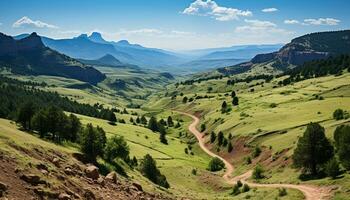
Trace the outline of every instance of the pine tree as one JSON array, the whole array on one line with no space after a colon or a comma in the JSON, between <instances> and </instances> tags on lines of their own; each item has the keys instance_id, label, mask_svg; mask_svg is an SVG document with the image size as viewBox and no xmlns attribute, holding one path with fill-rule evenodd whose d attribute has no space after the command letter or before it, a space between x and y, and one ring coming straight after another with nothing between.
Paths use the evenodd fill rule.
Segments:
<instances>
[{"instance_id":1,"label":"pine tree","mask_svg":"<svg viewBox=\"0 0 350 200\"><path fill-rule=\"evenodd\" d=\"M235 96L234 98L233 96L232 104L235 106L239 105L239 101L237 96Z\"/></svg>"},{"instance_id":2,"label":"pine tree","mask_svg":"<svg viewBox=\"0 0 350 200\"><path fill-rule=\"evenodd\" d=\"M19 109L18 111L17 118L17 122L20 123L25 130L30 130L31 128L31 127L30 123L33 116L35 112L34 104L31 102L27 102L23 104L22 104Z\"/></svg>"},{"instance_id":3,"label":"pine tree","mask_svg":"<svg viewBox=\"0 0 350 200\"><path fill-rule=\"evenodd\" d=\"M220 147L223 143L224 139L224 135L222 131L221 130L218 134L217 139L218 137L218 144Z\"/></svg>"},{"instance_id":4,"label":"pine tree","mask_svg":"<svg viewBox=\"0 0 350 200\"><path fill-rule=\"evenodd\" d=\"M153 132L159 131L157 119L153 116L149 119L148 126L148 128L153 131L155 131Z\"/></svg>"},{"instance_id":5,"label":"pine tree","mask_svg":"<svg viewBox=\"0 0 350 200\"><path fill-rule=\"evenodd\" d=\"M231 96L232 98L236 97L236 92L234 91L231 92Z\"/></svg>"},{"instance_id":6,"label":"pine tree","mask_svg":"<svg viewBox=\"0 0 350 200\"><path fill-rule=\"evenodd\" d=\"M173 127L174 125L174 123L171 116L170 115L167 119L167 123L169 127Z\"/></svg>"},{"instance_id":7,"label":"pine tree","mask_svg":"<svg viewBox=\"0 0 350 200\"><path fill-rule=\"evenodd\" d=\"M116 157L123 159L125 162L128 158L129 160L129 146L128 146L126 141L125 141L124 137L120 136L114 136L107 140L106 146L104 150L104 157L107 161L112 162Z\"/></svg>"},{"instance_id":8,"label":"pine tree","mask_svg":"<svg viewBox=\"0 0 350 200\"><path fill-rule=\"evenodd\" d=\"M326 137L324 132L324 128L317 123L310 123L307 128L302 137L298 141L297 147L294 152L293 159L295 166L304 168L305 170L310 171L312 175L316 175L320 166L324 164L333 157L333 147L330 143Z\"/></svg>"},{"instance_id":9,"label":"pine tree","mask_svg":"<svg viewBox=\"0 0 350 200\"><path fill-rule=\"evenodd\" d=\"M348 170L350 170L350 153L349 155L350 149L350 126L348 125L340 125L342 126L338 126L335 131L334 134L335 145L337 149L337 153L340 161L343 166Z\"/></svg>"},{"instance_id":10,"label":"pine tree","mask_svg":"<svg viewBox=\"0 0 350 200\"><path fill-rule=\"evenodd\" d=\"M81 142L80 140L81 146L81 150L84 154L86 158L90 160L92 162L96 162L96 157L102 155L105 144L105 135L103 135L104 131L101 131L101 129L94 128L91 124L87 124L83 131L81 135Z\"/></svg>"},{"instance_id":11,"label":"pine tree","mask_svg":"<svg viewBox=\"0 0 350 200\"><path fill-rule=\"evenodd\" d=\"M233 148L232 143L230 141L228 144L228 151L229 153L232 152Z\"/></svg>"},{"instance_id":12,"label":"pine tree","mask_svg":"<svg viewBox=\"0 0 350 200\"><path fill-rule=\"evenodd\" d=\"M216 135L215 132L212 131L210 135L210 142L213 143L214 143L216 139Z\"/></svg>"},{"instance_id":13,"label":"pine tree","mask_svg":"<svg viewBox=\"0 0 350 200\"><path fill-rule=\"evenodd\" d=\"M222 104L221 108L221 112L224 113L227 111L227 104L225 100Z\"/></svg>"}]
</instances>

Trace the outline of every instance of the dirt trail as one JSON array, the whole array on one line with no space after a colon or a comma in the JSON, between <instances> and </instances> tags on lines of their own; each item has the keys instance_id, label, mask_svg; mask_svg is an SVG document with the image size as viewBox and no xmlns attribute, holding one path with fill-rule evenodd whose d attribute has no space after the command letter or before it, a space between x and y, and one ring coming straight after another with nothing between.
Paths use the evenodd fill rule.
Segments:
<instances>
[{"instance_id":1,"label":"dirt trail","mask_svg":"<svg viewBox=\"0 0 350 200\"><path fill-rule=\"evenodd\" d=\"M251 170L241 175L235 177L231 177L234 170L234 168L232 164L223 158L214 153L208 149L205 145L204 135L196 128L200 121L198 117L187 113L176 111L177 112L190 117L194 120L189 126L189 131L193 133L196 137L202 150L206 152L210 156L219 158L225 163L226 171L223 177L227 183L231 184L235 184L239 179L244 183L248 183L250 186L255 187L279 188L285 188L296 189L300 191L304 194L306 200L315 200L328 199L331 195L331 188L327 187L320 187L309 185L305 185L283 184L261 184L248 182L246 181L252 174Z\"/></svg>"}]
</instances>

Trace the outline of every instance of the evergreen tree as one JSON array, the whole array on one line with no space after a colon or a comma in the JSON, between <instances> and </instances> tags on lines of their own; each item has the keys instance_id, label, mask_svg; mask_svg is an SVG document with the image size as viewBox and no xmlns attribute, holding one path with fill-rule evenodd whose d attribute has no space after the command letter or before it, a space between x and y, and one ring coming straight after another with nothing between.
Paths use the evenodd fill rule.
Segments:
<instances>
[{"instance_id":1,"label":"evergreen tree","mask_svg":"<svg viewBox=\"0 0 350 200\"><path fill-rule=\"evenodd\" d=\"M139 116L137 116L136 121L137 124L141 123L141 118L140 120Z\"/></svg>"},{"instance_id":2,"label":"evergreen tree","mask_svg":"<svg viewBox=\"0 0 350 200\"><path fill-rule=\"evenodd\" d=\"M229 153L232 152L233 148L232 143L230 141L228 144L228 151Z\"/></svg>"},{"instance_id":3,"label":"evergreen tree","mask_svg":"<svg viewBox=\"0 0 350 200\"><path fill-rule=\"evenodd\" d=\"M324 164L333 157L333 147L330 143L326 137L324 132L324 128L317 123L310 123L307 128L302 137L298 141L297 147L294 152L293 159L295 166L300 167L306 170L311 172L311 174L316 175L320 166Z\"/></svg>"},{"instance_id":4,"label":"evergreen tree","mask_svg":"<svg viewBox=\"0 0 350 200\"><path fill-rule=\"evenodd\" d=\"M92 162L96 162L96 157L99 156L103 155L103 151L105 144L105 135L103 135L104 131L102 133L101 129L94 128L92 124L87 124L82 133L80 137L81 149L87 159L88 159Z\"/></svg>"},{"instance_id":5,"label":"evergreen tree","mask_svg":"<svg viewBox=\"0 0 350 200\"><path fill-rule=\"evenodd\" d=\"M341 109L336 109L333 114L333 118L337 120L345 119L344 118L344 111Z\"/></svg>"},{"instance_id":6,"label":"evergreen tree","mask_svg":"<svg viewBox=\"0 0 350 200\"><path fill-rule=\"evenodd\" d=\"M148 128L153 131L155 131L153 132L159 131L157 119L153 116L149 119L148 126Z\"/></svg>"},{"instance_id":7,"label":"evergreen tree","mask_svg":"<svg viewBox=\"0 0 350 200\"><path fill-rule=\"evenodd\" d=\"M239 101L237 96L235 96L234 98L233 96L232 104L235 106L239 105Z\"/></svg>"},{"instance_id":8,"label":"evergreen tree","mask_svg":"<svg viewBox=\"0 0 350 200\"><path fill-rule=\"evenodd\" d=\"M188 99L189 98L185 96L185 98L184 96L182 102L185 103L187 103Z\"/></svg>"},{"instance_id":9,"label":"evergreen tree","mask_svg":"<svg viewBox=\"0 0 350 200\"><path fill-rule=\"evenodd\" d=\"M225 165L223 161L217 157L214 157L214 159L213 157L209 163L208 170L211 171L216 172L214 171L219 171L225 167Z\"/></svg>"},{"instance_id":10,"label":"evergreen tree","mask_svg":"<svg viewBox=\"0 0 350 200\"><path fill-rule=\"evenodd\" d=\"M117 119L114 113L115 112L109 111L108 117L108 121L112 124L115 124L117 121Z\"/></svg>"},{"instance_id":11,"label":"evergreen tree","mask_svg":"<svg viewBox=\"0 0 350 200\"><path fill-rule=\"evenodd\" d=\"M221 108L221 112L224 113L227 111L227 104L225 100L222 104Z\"/></svg>"},{"instance_id":12,"label":"evergreen tree","mask_svg":"<svg viewBox=\"0 0 350 200\"><path fill-rule=\"evenodd\" d=\"M143 115L141 118L141 123L145 125L148 123L146 117Z\"/></svg>"},{"instance_id":13,"label":"evergreen tree","mask_svg":"<svg viewBox=\"0 0 350 200\"><path fill-rule=\"evenodd\" d=\"M125 141L124 137L120 136L114 136L107 140L106 146L104 150L104 157L107 161L112 162L116 158L120 158L126 161L129 159L129 146L128 146L126 141Z\"/></svg>"},{"instance_id":14,"label":"evergreen tree","mask_svg":"<svg viewBox=\"0 0 350 200\"><path fill-rule=\"evenodd\" d=\"M224 135L222 131L221 130L218 134L217 139L218 137L218 144L220 147L223 143L224 139Z\"/></svg>"},{"instance_id":15,"label":"evergreen tree","mask_svg":"<svg viewBox=\"0 0 350 200\"><path fill-rule=\"evenodd\" d=\"M164 144L168 144L168 142L166 138L166 134L161 132L160 135L160 142Z\"/></svg>"},{"instance_id":16,"label":"evergreen tree","mask_svg":"<svg viewBox=\"0 0 350 200\"><path fill-rule=\"evenodd\" d=\"M167 119L167 123L169 127L173 127L174 125L174 123L171 116L170 115Z\"/></svg>"},{"instance_id":17,"label":"evergreen tree","mask_svg":"<svg viewBox=\"0 0 350 200\"><path fill-rule=\"evenodd\" d=\"M214 131L212 131L210 135L210 142L213 143L214 143L216 139L216 135Z\"/></svg>"},{"instance_id":18,"label":"evergreen tree","mask_svg":"<svg viewBox=\"0 0 350 200\"><path fill-rule=\"evenodd\" d=\"M340 174L340 170L338 160L337 162L336 158L334 158L330 160L326 163L325 169L326 173L328 176L333 178L334 179Z\"/></svg>"},{"instance_id":19,"label":"evergreen tree","mask_svg":"<svg viewBox=\"0 0 350 200\"><path fill-rule=\"evenodd\" d=\"M201 124L201 132L204 132L206 129L206 125L205 124Z\"/></svg>"},{"instance_id":20,"label":"evergreen tree","mask_svg":"<svg viewBox=\"0 0 350 200\"><path fill-rule=\"evenodd\" d=\"M27 102L23 104L22 104L18 110L17 118L17 122L21 124L22 127L26 130L30 130L31 128L31 127L30 123L33 116L35 112L35 108L33 103L30 101L31 102Z\"/></svg>"},{"instance_id":21,"label":"evergreen tree","mask_svg":"<svg viewBox=\"0 0 350 200\"><path fill-rule=\"evenodd\" d=\"M350 126L348 125L342 125L337 127L334 133L335 146L336 146L339 159L341 163L345 169L350 170Z\"/></svg>"},{"instance_id":22,"label":"evergreen tree","mask_svg":"<svg viewBox=\"0 0 350 200\"><path fill-rule=\"evenodd\" d=\"M40 135L41 138L44 138L47 133L49 128L47 122L47 114L44 109L42 109L35 113L31 120L31 124L33 129L38 131Z\"/></svg>"},{"instance_id":23,"label":"evergreen tree","mask_svg":"<svg viewBox=\"0 0 350 200\"><path fill-rule=\"evenodd\" d=\"M162 175L157 167L156 162L149 154L146 154L142 160L140 164L140 170L143 175L151 181L163 187L168 188L169 188L169 185L164 175Z\"/></svg>"},{"instance_id":24,"label":"evergreen tree","mask_svg":"<svg viewBox=\"0 0 350 200\"><path fill-rule=\"evenodd\" d=\"M254 169L252 175L253 178L257 180L257 179L261 179L264 178L264 174L263 176L264 170L260 164L258 164Z\"/></svg>"},{"instance_id":25,"label":"evergreen tree","mask_svg":"<svg viewBox=\"0 0 350 200\"><path fill-rule=\"evenodd\" d=\"M236 97L236 92L234 91L231 92L231 96L232 98Z\"/></svg>"},{"instance_id":26,"label":"evergreen tree","mask_svg":"<svg viewBox=\"0 0 350 200\"><path fill-rule=\"evenodd\" d=\"M78 117L75 116L77 115L71 114L69 116L70 129L69 131L70 135L70 138L69 136L70 141L75 142L77 141L79 132L80 132L81 128L81 123Z\"/></svg>"}]
</instances>

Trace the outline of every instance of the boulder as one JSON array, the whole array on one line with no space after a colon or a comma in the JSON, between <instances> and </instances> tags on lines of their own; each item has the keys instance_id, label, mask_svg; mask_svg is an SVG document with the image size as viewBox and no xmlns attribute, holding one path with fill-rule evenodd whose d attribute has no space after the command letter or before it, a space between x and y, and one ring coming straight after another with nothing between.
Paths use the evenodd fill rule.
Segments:
<instances>
[{"instance_id":1,"label":"boulder","mask_svg":"<svg viewBox=\"0 0 350 200\"><path fill-rule=\"evenodd\" d=\"M8 186L4 183L0 182L0 197L3 197L4 194L8 188Z\"/></svg>"},{"instance_id":2,"label":"boulder","mask_svg":"<svg viewBox=\"0 0 350 200\"><path fill-rule=\"evenodd\" d=\"M65 193L61 193L60 195L59 193L58 199L61 200L70 200L71 199L70 195L69 195Z\"/></svg>"},{"instance_id":3,"label":"boulder","mask_svg":"<svg viewBox=\"0 0 350 200\"><path fill-rule=\"evenodd\" d=\"M45 164L39 163L41 164L37 164L36 167L38 170L42 170L49 171L47 166Z\"/></svg>"},{"instance_id":4,"label":"boulder","mask_svg":"<svg viewBox=\"0 0 350 200\"><path fill-rule=\"evenodd\" d=\"M136 183L132 183L133 186L139 191L143 191L142 186L140 184Z\"/></svg>"},{"instance_id":5,"label":"boulder","mask_svg":"<svg viewBox=\"0 0 350 200\"><path fill-rule=\"evenodd\" d=\"M104 186L105 185L105 181L103 177L99 177L97 180L97 182L99 185Z\"/></svg>"},{"instance_id":6,"label":"boulder","mask_svg":"<svg viewBox=\"0 0 350 200\"><path fill-rule=\"evenodd\" d=\"M117 173L113 171L114 172L111 172L108 174L107 175L105 178L108 182L109 181L113 183L117 183Z\"/></svg>"},{"instance_id":7,"label":"boulder","mask_svg":"<svg viewBox=\"0 0 350 200\"><path fill-rule=\"evenodd\" d=\"M37 185L41 183L43 183L43 182L40 178L39 176L32 174L27 174L29 175L24 174L19 177L26 182L31 184L32 185Z\"/></svg>"},{"instance_id":8,"label":"boulder","mask_svg":"<svg viewBox=\"0 0 350 200\"><path fill-rule=\"evenodd\" d=\"M89 166L85 169L86 176L92 179L97 180L99 178L99 174L98 169L96 166L91 165Z\"/></svg>"},{"instance_id":9,"label":"boulder","mask_svg":"<svg viewBox=\"0 0 350 200\"><path fill-rule=\"evenodd\" d=\"M96 198L93 192L87 189L84 191L83 199L84 198L86 200L95 200Z\"/></svg>"},{"instance_id":10,"label":"boulder","mask_svg":"<svg viewBox=\"0 0 350 200\"><path fill-rule=\"evenodd\" d=\"M57 158L53 158L52 162L56 167L60 167L60 160Z\"/></svg>"},{"instance_id":11,"label":"boulder","mask_svg":"<svg viewBox=\"0 0 350 200\"><path fill-rule=\"evenodd\" d=\"M0 191L6 191L8 187L5 183L0 182Z\"/></svg>"},{"instance_id":12,"label":"boulder","mask_svg":"<svg viewBox=\"0 0 350 200\"><path fill-rule=\"evenodd\" d=\"M66 167L64 170L64 171L67 175L71 175L74 176L75 174L73 170L69 167Z\"/></svg>"}]
</instances>

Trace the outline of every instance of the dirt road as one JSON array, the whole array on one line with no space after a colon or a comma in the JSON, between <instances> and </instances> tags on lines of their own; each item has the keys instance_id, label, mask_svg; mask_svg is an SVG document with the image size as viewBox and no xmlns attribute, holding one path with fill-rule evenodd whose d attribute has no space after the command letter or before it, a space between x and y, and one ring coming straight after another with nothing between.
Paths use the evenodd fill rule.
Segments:
<instances>
[{"instance_id":1,"label":"dirt road","mask_svg":"<svg viewBox=\"0 0 350 200\"><path fill-rule=\"evenodd\" d=\"M244 183L250 184L248 186L255 187L278 188L285 188L296 189L300 191L304 194L306 200L315 200L328 199L331 195L331 189L328 187L320 187L309 185L305 185L283 184L261 184L249 182L246 180L252 175L252 171L249 171L241 175L234 177L231 176L234 170L234 168L232 164L223 158L214 153L207 148L205 144L204 134L197 130L197 126L200 122L199 118L191 114L177 111L177 112L190 117L194 120L188 127L189 131L195 135L199 143L201 149L211 156L216 157L222 160L225 164L226 170L223 176L227 183L231 184L235 184L239 179Z\"/></svg>"}]
</instances>

